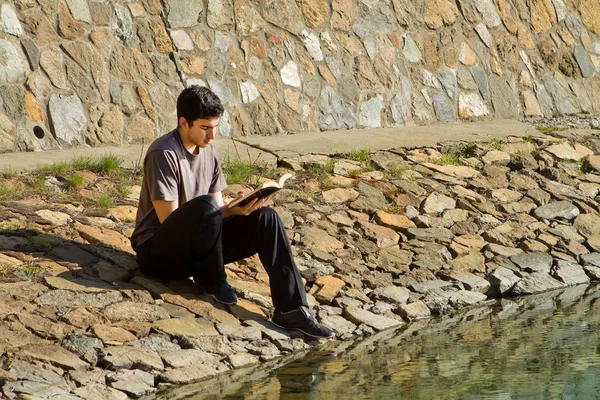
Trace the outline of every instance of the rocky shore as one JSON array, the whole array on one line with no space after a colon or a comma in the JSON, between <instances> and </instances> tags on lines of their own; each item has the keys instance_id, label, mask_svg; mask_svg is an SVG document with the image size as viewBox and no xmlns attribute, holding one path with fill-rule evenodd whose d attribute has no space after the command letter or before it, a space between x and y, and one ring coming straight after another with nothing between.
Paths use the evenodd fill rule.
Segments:
<instances>
[{"instance_id":1,"label":"rocky shore","mask_svg":"<svg viewBox=\"0 0 600 400\"><path fill-rule=\"evenodd\" d=\"M456 143L427 148L369 152L360 150L335 157L313 155L280 160L280 170L293 170L297 177L271 200L288 230L300 271L306 280L309 300L318 319L336 332L339 340L349 341L429 317L483 304L498 297L536 293L600 280L600 219L597 196L600 190L600 146L593 136L580 136L551 127L538 136L480 143ZM0 181L0 334L2 395L8 398L117 399L152 396L158 389L193 382L231 370L301 352L313 345L271 325L268 278L256 257L227 267L230 283L239 296L239 304L230 308L215 303L188 280L160 282L139 274L128 239L133 227L139 186L128 187L127 194L113 206L89 208L85 203L115 189L112 177L82 170L82 183L76 187L59 172L43 178L41 195L18 196L24 177L5 173ZM241 187L232 184L229 189L236 193Z\"/></svg>"}]
</instances>

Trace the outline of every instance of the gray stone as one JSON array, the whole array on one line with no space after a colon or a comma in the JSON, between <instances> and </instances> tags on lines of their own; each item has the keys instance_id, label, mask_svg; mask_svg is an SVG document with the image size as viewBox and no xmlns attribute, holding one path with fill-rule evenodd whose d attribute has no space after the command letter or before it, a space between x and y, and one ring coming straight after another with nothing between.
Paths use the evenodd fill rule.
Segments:
<instances>
[{"instance_id":1,"label":"gray stone","mask_svg":"<svg viewBox=\"0 0 600 400\"><path fill-rule=\"evenodd\" d=\"M567 261L559 260L557 263L556 267L553 268L552 275L553 277L568 286L572 286L582 284L586 284L590 283L590 280L582 267L576 264Z\"/></svg>"},{"instance_id":2,"label":"gray stone","mask_svg":"<svg viewBox=\"0 0 600 400\"><path fill-rule=\"evenodd\" d=\"M75 388L72 393L76 395L80 398L85 398L91 400L126 400L130 397L125 393L107 386L102 386L97 384L97 382L93 382L93 383Z\"/></svg>"},{"instance_id":3,"label":"gray stone","mask_svg":"<svg viewBox=\"0 0 600 400\"><path fill-rule=\"evenodd\" d=\"M332 275L335 271L331 265L327 265L320 262L316 260L300 257L296 257L295 259L298 269L300 273L307 281L312 282L318 278L322 276Z\"/></svg>"},{"instance_id":4,"label":"gray stone","mask_svg":"<svg viewBox=\"0 0 600 400\"><path fill-rule=\"evenodd\" d=\"M324 59L323 53L321 48L320 43L318 36L311 32L304 30L301 33L301 37L303 37L303 41L306 49L309 54L313 60L318 61L323 61Z\"/></svg>"},{"instance_id":5,"label":"gray stone","mask_svg":"<svg viewBox=\"0 0 600 400\"><path fill-rule=\"evenodd\" d=\"M112 370L117 370L125 368L130 369L136 368L146 371L160 371L164 370L164 365L160 356L154 351L146 349L129 346L111 346L104 349L105 356L100 361L101 364Z\"/></svg>"},{"instance_id":6,"label":"gray stone","mask_svg":"<svg viewBox=\"0 0 600 400\"><path fill-rule=\"evenodd\" d=\"M399 94L395 96L390 102L390 112L391 118L394 123L398 125L404 125L409 122L410 114L410 92L408 96Z\"/></svg>"},{"instance_id":7,"label":"gray stone","mask_svg":"<svg viewBox=\"0 0 600 400\"><path fill-rule=\"evenodd\" d=\"M122 391L135 398L138 398L152 393L156 391L154 387L154 377L151 373L139 370L121 370L107 375L107 381L110 387Z\"/></svg>"},{"instance_id":8,"label":"gray stone","mask_svg":"<svg viewBox=\"0 0 600 400\"><path fill-rule=\"evenodd\" d=\"M233 100L233 96L229 88L223 85L212 77L208 79L208 84L211 90L220 98L223 103L228 103Z\"/></svg>"},{"instance_id":9,"label":"gray stone","mask_svg":"<svg viewBox=\"0 0 600 400\"><path fill-rule=\"evenodd\" d=\"M16 376L20 380L42 383L50 385L66 391L70 389L68 384L63 377L59 375L55 372L49 369L43 368L39 366L18 360L12 362L8 370Z\"/></svg>"},{"instance_id":10,"label":"gray stone","mask_svg":"<svg viewBox=\"0 0 600 400\"><path fill-rule=\"evenodd\" d=\"M62 94L53 94L49 101L49 109L56 138L67 144L72 145L83 143L83 133L88 121L80 99L76 95L69 96Z\"/></svg>"},{"instance_id":11,"label":"gray stone","mask_svg":"<svg viewBox=\"0 0 600 400\"><path fill-rule=\"evenodd\" d=\"M173 43L177 50L194 51L194 45L192 40L190 36L183 30L172 30L170 33ZM227 50L229 47L227 45ZM219 37L221 37L222 33Z\"/></svg>"},{"instance_id":12,"label":"gray stone","mask_svg":"<svg viewBox=\"0 0 600 400\"><path fill-rule=\"evenodd\" d=\"M392 304L405 304L410 296L410 292L407 288L396 286L387 286L378 288L373 291L373 295L378 299L388 302Z\"/></svg>"},{"instance_id":13,"label":"gray stone","mask_svg":"<svg viewBox=\"0 0 600 400\"><path fill-rule=\"evenodd\" d=\"M334 89L329 86L323 86L319 99L317 115L317 120L321 128L326 130L351 129L355 127L356 123L356 119L352 109L354 108L349 104L344 103Z\"/></svg>"},{"instance_id":14,"label":"gray stone","mask_svg":"<svg viewBox=\"0 0 600 400\"><path fill-rule=\"evenodd\" d=\"M578 216L580 213L579 209L571 203L566 201L558 201L543 205L539 207L534 210L534 214L539 218L548 220L558 218L563 218L567 220L571 220Z\"/></svg>"},{"instance_id":15,"label":"gray stone","mask_svg":"<svg viewBox=\"0 0 600 400\"><path fill-rule=\"evenodd\" d=\"M442 94L437 92L433 94L432 99L434 111L439 121L443 122L456 121L456 113L454 105L450 102L448 98Z\"/></svg>"},{"instance_id":16,"label":"gray stone","mask_svg":"<svg viewBox=\"0 0 600 400\"><path fill-rule=\"evenodd\" d=\"M471 74L474 80L477 85L478 89L482 96L485 101L491 101L491 93L488 84L487 79L487 75L485 71L482 67L478 65L473 65L470 69Z\"/></svg>"},{"instance_id":17,"label":"gray stone","mask_svg":"<svg viewBox=\"0 0 600 400\"><path fill-rule=\"evenodd\" d=\"M284 84L294 87L301 88L301 81L297 64L292 61L288 61L284 67L280 71L281 79Z\"/></svg>"},{"instance_id":18,"label":"gray stone","mask_svg":"<svg viewBox=\"0 0 600 400\"><path fill-rule=\"evenodd\" d=\"M108 306L103 310L103 315L113 322L124 321L132 321L153 322L160 319L169 319L170 317L166 311L158 305L150 304L137 303L129 301L125 301L123 302L115 303Z\"/></svg>"},{"instance_id":19,"label":"gray stone","mask_svg":"<svg viewBox=\"0 0 600 400\"><path fill-rule=\"evenodd\" d=\"M221 29L233 26L233 18L232 20L233 10L231 0L209 0L207 8L207 22L210 27L214 29Z\"/></svg>"},{"instance_id":20,"label":"gray stone","mask_svg":"<svg viewBox=\"0 0 600 400\"><path fill-rule=\"evenodd\" d=\"M184 384L212 377L227 369L222 363L215 364L217 365L203 364L188 367L178 368L165 372L159 376L159 380L168 384Z\"/></svg>"},{"instance_id":21,"label":"gray stone","mask_svg":"<svg viewBox=\"0 0 600 400\"><path fill-rule=\"evenodd\" d=\"M190 2L186 0L168 0L169 11L167 18L169 24L171 28L178 28L191 27L196 25L203 10L203 2Z\"/></svg>"},{"instance_id":22,"label":"gray stone","mask_svg":"<svg viewBox=\"0 0 600 400\"><path fill-rule=\"evenodd\" d=\"M215 34L214 45L213 43L214 48L215 48L223 53L227 52L231 46L231 41L229 37L225 34L218 31L216 31Z\"/></svg>"},{"instance_id":23,"label":"gray stone","mask_svg":"<svg viewBox=\"0 0 600 400\"><path fill-rule=\"evenodd\" d=\"M437 214L441 213L446 210L456 208L456 200L443 194L437 193L433 193L424 200L421 207L423 213L428 213Z\"/></svg>"},{"instance_id":24,"label":"gray stone","mask_svg":"<svg viewBox=\"0 0 600 400\"><path fill-rule=\"evenodd\" d=\"M48 363L67 370L85 370L90 366L74 354L54 343L35 343L26 345L20 348L19 355L20 358L39 361L43 363Z\"/></svg>"},{"instance_id":25,"label":"gray stone","mask_svg":"<svg viewBox=\"0 0 600 400\"><path fill-rule=\"evenodd\" d=\"M439 72L439 79L441 84L449 97L453 100L456 96L457 90L457 78L456 71L452 69L447 70L443 70Z\"/></svg>"},{"instance_id":26,"label":"gray stone","mask_svg":"<svg viewBox=\"0 0 600 400\"><path fill-rule=\"evenodd\" d=\"M399 326L403 324L402 322L394 319L383 316L379 316L369 311L353 307L347 307L344 311L344 317L350 321L358 325L364 324L371 327L377 331L381 331L387 329Z\"/></svg>"},{"instance_id":27,"label":"gray stone","mask_svg":"<svg viewBox=\"0 0 600 400\"><path fill-rule=\"evenodd\" d=\"M505 78L499 77L495 75L491 75L489 79L489 86L491 93L493 107L496 118L515 118L520 115L520 102L516 90L511 85L511 81Z\"/></svg>"},{"instance_id":28,"label":"gray stone","mask_svg":"<svg viewBox=\"0 0 600 400\"><path fill-rule=\"evenodd\" d=\"M427 280L429 281L410 283L410 289L418 293L426 294L433 291L439 290L444 288L448 288L454 285L450 282L438 279L434 280Z\"/></svg>"},{"instance_id":29,"label":"gray stone","mask_svg":"<svg viewBox=\"0 0 600 400\"><path fill-rule=\"evenodd\" d=\"M35 42L30 38L26 37L21 39L21 43L26 54L30 66L32 70L37 70L39 67L40 51ZM40 90L43 85L38 85L41 87L32 88L33 85L28 82L27 86L28 85L33 93L38 97L46 97L44 96L39 96ZM43 79L47 79L42 74ZM28 79L32 79L31 75ZM40 76L39 79L42 79Z\"/></svg>"},{"instance_id":30,"label":"gray stone","mask_svg":"<svg viewBox=\"0 0 600 400\"><path fill-rule=\"evenodd\" d=\"M4 39L0 39L0 53L2 56L3 61L0 65L0 83L9 83L16 82L24 78L29 71L29 68L24 56L18 46L16 46L10 41Z\"/></svg>"},{"instance_id":31,"label":"gray stone","mask_svg":"<svg viewBox=\"0 0 600 400\"><path fill-rule=\"evenodd\" d=\"M479 36L480 38L487 47L490 48L494 45L494 40L492 36L487 28L484 23L480 23L474 27L475 30Z\"/></svg>"},{"instance_id":32,"label":"gray stone","mask_svg":"<svg viewBox=\"0 0 600 400\"><path fill-rule=\"evenodd\" d=\"M365 127L372 128L377 128L381 127L381 113L384 107L383 98L380 94L361 104L359 117L360 125Z\"/></svg>"},{"instance_id":33,"label":"gray stone","mask_svg":"<svg viewBox=\"0 0 600 400\"><path fill-rule=\"evenodd\" d=\"M335 315L331 315L326 317L322 318L321 323L324 326L334 331L337 337L340 337L346 334L350 334L356 330L356 325L341 316Z\"/></svg>"},{"instance_id":34,"label":"gray stone","mask_svg":"<svg viewBox=\"0 0 600 400\"><path fill-rule=\"evenodd\" d=\"M536 272L526 276L517 283L514 286L511 291L512 294L518 295L538 293L559 288L566 286L564 284L556 280L546 273L540 272Z\"/></svg>"},{"instance_id":35,"label":"gray stone","mask_svg":"<svg viewBox=\"0 0 600 400\"><path fill-rule=\"evenodd\" d=\"M112 31L112 36L122 43L129 46L132 42L136 36L134 30L134 26L132 17L128 8L124 7L120 5L115 5L115 17L113 21L111 29Z\"/></svg>"},{"instance_id":36,"label":"gray stone","mask_svg":"<svg viewBox=\"0 0 600 400\"><path fill-rule=\"evenodd\" d=\"M369 3L359 3L360 13L362 14L361 18L357 18L352 26L352 30L361 38L365 38L372 35L379 33L385 34L395 32L397 29L397 21L393 10L389 8L390 2L379 2Z\"/></svg>"},{"instance_id":37,"label":"gray stone","mask_svg":"<svg viewBox=\"0 0 600 400\"><path fill-rule=\"evenodd\" d=\"M82 21L87 23L91 23L92 21L90 10L88 6L88 2L85 0L66 0L69 9L73 17L77 20Z\"/></svg>"},{"instance_id":38,"label":"gray stone","mask_svg":"<svg viewBox=\"0 0 600 400\"><path fill-rule=\"evenodd\" d=\"M266 340L261 340L255 341L250 345L246 345L246 350L251 354L259 356L263 360L270 360L280 356L281 354L278 348L274 344L269 341L265 339Z\"/></svg>"},{"instance_id":39,"label":"gray stone","mask_svg":"<svg viewBox=\"0 0 600 400\"><path fill-rule=\"evenodd\" d=\"M402 304L395 310L399 315L405 319L411 321L422 318L426 318L430 316L431 312L429 308L425 302L421 301L417 301L407 304Z\"/></svg>"},{"instance_id":40,"label":"gray stone","mask_svg":"<svg viewBox=\"0 0 600 400\"><path fill-rule=\"evenodd\" d=\"M582 261L585 266L589 265L597 267L600 267L600 253L594 252L593 253L585 254L580 257Z\"/></svg>"},{"instance_id":41,"label":"gray stone","mask_svg":"<svg viewBox=\"0 0 600 400\"><path fill-rule=\"evenodd\" d=\"M563 0L551 0L555 10L557 19L558 21L559 22L566 18L567 14L568 14L568 10Z\"/></svg>"},{"instance_id":42,"label":"gray stone","mask_svg":"<svg viewBox=\"0 0 600 400\"><path fill-rule=\"evenodd\" d=\"M600 235L600 216L593 214L587 213L578 215L573 223L573 227L577 229L581 233L585 235Z\"/></svg>"},{"instance_id":43,"label":"gray stone","mask_svg":"<svg viewBox=\"0 0 600 400\"><path fill-rule=\"evenodd\" d=\"M570 115L579 113L581 111L580 108L571 96L564 88L553 79L549 79L546 83L546 87L553 99L557 109L557 112L561 115Z\"/></svg>"},{"instance_id":44,"label":"gray stone","mask_svg":"<svg viewBox=\"0 0 600 400\"><path fill-rule=\"evenodd\" d=\"M15 11L11 5L6 3L1 6L0 12L0 30L8 34L19 37L23 34L23 29L20 23Z\"/></svg>"},{"instance_id":45,"label":"gray stone","mask_svg":"<svg viewBox=\"0 0 600 400\"><path fill-rule=\"evenodd\" d=\"M483 19L489 29L490 28L500 25L502 21L494 4L492 0L479 0L474 2L474 4L477 9L482 15Z\"/></svg>"},{"instance_id":46,"label":"gray stone","mask_svg":"<svg viewBox=\"0 0 600 400\"><path fill-rule=\"evenodd\" d=\"M404 36L404 45L403 54L408 61L412 63L416 63L420 61L422 57L422 54L417 45L410 35L406 34Z\"/></svg>"},{"instance_id":47,"label":"gray stone","mask_svg":"<svg viewBox=\"0 0 600 400\"><path fill-rule=\"evenodd\" d=\"M177 344L172 342L167 338L160 336L153 336L149 336L141 338L130 344L133 345L132 346L149 350L162 353L165 352L172 352L181 350L181 347Z\"/></svg>"},{"instance_id":48,"label":"gray stone","mask_svg":"<svg viewBox=\"0 0 600 400\"><path fill-rule=\"evenodd\" d=\"M93 365L98 361L97 350L104 347L102 342L100 339L88 336L81 333L75 333L70 335L62 342L62 346L78 355L83 359Z\"/></svg>"},{"instance_id":49,"label":"gray stone","mask_svg":"<svg viewBox=\"0 0 600 400\"><path fill-rule=\"evenodd\" d=\"M518 266L522 271L531 272L541 272L549 274L551 269L553 257L547 253L533 252L527 252L510 257L510 260Z\"/></svg>"},{"instance_id":50,"label":"gray stone","mask_svg":"<svg viewBox=\"0 0 600 400\"><path fill-rule=\"evenodd\" d=\"M454 234L450 230L446 228L409 228L407 231L409 238L414 238L418 240L438 240L444 242L448 242L454 238Z\"/></svg>"},{"instance_id":51,"label":"gray stone","mask_svg":"<svg viewBox=\"0 0 600 400\"><path fill-rule=\"evenodd\" d=\"M479 276L469 272L446 271L442 271L437 275L442 278L455 281L462 283L466 289L477 292L486 293L489 287L490 287L490 283L485 279Z\"/></svg>"},{"instance_id":52,"label":"gray stone","mask_svg":"<svg viewBox=\"0 0 600 400\"><path fill-rule=\"evenodd\" d=\"M469 306L485 301L488 297L482 293L465 290L460 290L458 291L449 293L448 300L451 305L455 307L464 307Z\"/></svg>"},{"instance_id":53,"label":"gray stone","mask_svg":"<svg viewBox=\"0 0 600 400\"><path fill-rule=\"evenodd\" d=\"M93 308L102 308L108 305L122 300L122 294L116 291L112 291L104 293L81 293L65 290L51 290L38 297L35 301L38 305L45 306L65 306L70 307L79 306Z\"/></svg>"},{"instance_id":54,"label":"gray stone","mask_svg":"<svg viewBox=\"0 0 600 400\"><path fill-rule=\"evenodd\" d=\"M252 82L248 81L241 81L240 84L240 90L242 95L242 99L243 103L249 103L254 101L260 97L260 93L256 87Z\"/></svg>"},{"instance_id":55,"label":"gray stone","mask_svg":"<svg viewBox=\"0 0 600 400\"><path fill-rule=\"evenodd\" d=\"M534 86L535 90L536 97L542 112L544 116L549 117L554 116L555 110L551 97L546 86L540 83Z\"/></svg>"},{"instance_id":56,"label":"gray stone","mask_svg":"<svg viewBox=\"0 0 600 400\"><path fill-rule=\"evenodd\" d=\"M11 121L6 115L0 114L0 153L14 150L13 149L15 134L15 129Z\"/></svg>"},{"instance_id":57,"label":"gray stone","mask_svg":"<svg viewBox=\"0 0 600 400\"><path fill-rule=\"evenodd\" d=\"M71 86L82 101L88 104L97 102L99 98L99 94L88 74L80 67L75 63L66 59L65 63L67 74L67 79Z\"/></svg>"},{"instance_id":58,"label":"gray stone","mask_svg":"<svg viewBox=\"0 0 600 400\"><path fill-rule=\"evenodd\" d=\"M587 52L580 44L576 44L574 50L574 56L579 66L581 72L584 78L586 78L594 75L596 71L596 68Z\"/></svg>"},{"instance_id":59,"label":"gray stone","mask_svg":"<svg viewBox=\"0 0 600 400\"><path fill-rule=\"evenodd\" d=\"M511 270L507 268L500 266L487 275L485 279L490 282L490 286L486 294L491 297L501 296L505 296L510 292L512 288L521 278L518 276Z\"/></svg>"},{"instance_id":60,"label":"gray stone","mask_svg":"<svg viewBox=\"0 0 600 400\"><path fill-rule=\"evenodd\" d=\"M600 267L589 265L588 265L584 267L584 269L587 275L590 279L595 280L595 281L600 280Z\"/></svg>"},{"instance_id":61,"label":"gray stone","mask_svg":"<svg viewBox=\"0 0 600 400\"><path fill-rule=\"evenodd\" d=\"M68 400L76 400L81 398L77 396L69 394L69 392L63 389L50 384L25 380L20 380L22 381L10 382L3 385L2 389L4 393L9 393L13 396L18 396L21 398L32 398L41 399L52 398ZM20 397L22 396L28 396L26 397Z\"/></svg>"}]
</instances>

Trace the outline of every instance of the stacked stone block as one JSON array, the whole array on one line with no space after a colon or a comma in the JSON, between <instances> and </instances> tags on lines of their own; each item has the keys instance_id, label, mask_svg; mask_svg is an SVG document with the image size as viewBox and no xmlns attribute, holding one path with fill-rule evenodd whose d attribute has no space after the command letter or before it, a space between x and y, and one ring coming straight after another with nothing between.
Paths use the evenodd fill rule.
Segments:
<instances>
[{"instance_id":1,"label":"stacked stone block","mask_svg":"<svg viewBox=\"0 0 600 400\"><path fill-rule=\"evenodd\" d=\"M227 107L221 126L222 136L416 125L487 118L530 118L597 112L600 91L596 74L600 65L600 5L597 0L441 0L268 0L214 0L191 2L182 0L102 1L80 0L3 1L0 12L0 151L28 151L54 149L80 145L123 144L151 140L175 126L175 99L182 88L191 84L207 85L221 97Z\"/></svg>"}]
</instances>

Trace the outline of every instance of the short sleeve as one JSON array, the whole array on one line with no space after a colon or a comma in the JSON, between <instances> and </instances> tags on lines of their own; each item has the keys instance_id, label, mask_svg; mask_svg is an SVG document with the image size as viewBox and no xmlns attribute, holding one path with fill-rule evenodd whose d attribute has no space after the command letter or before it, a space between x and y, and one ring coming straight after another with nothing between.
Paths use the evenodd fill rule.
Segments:
<instances>
[{"instance_id":1,"label":"short sleeve","mask_svg":"<svg viewBox=\"0 0 600 400\"><path fill-rule=\"evenodd\" d=\"M144 174L146 178L150 196L152 201L156 200L175 201L179 199L179 190L180 174L177 160L169 151L156 150L149 153L146 157L144 167Z\"/></svg>"},{"instance_id":2,"label":"short sleeve","mask_svg":"<svg viewBox=\"0 0 600 400\"><path fill-rule=\"evenodd\" d=\"M209 193L214 193L219 192L223 190L227 187L227 182L222 170L220 160L215 150L214 155L214 167L213 176L209 190Z\"/></svg>"}]
</instances>

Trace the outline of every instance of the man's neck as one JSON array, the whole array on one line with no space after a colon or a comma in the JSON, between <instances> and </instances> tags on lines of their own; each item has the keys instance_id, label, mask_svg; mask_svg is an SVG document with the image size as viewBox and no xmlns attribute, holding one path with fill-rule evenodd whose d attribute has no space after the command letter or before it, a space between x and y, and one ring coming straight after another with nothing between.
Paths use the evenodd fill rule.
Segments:
<instances>
[{"instance_id":1,"label":"man's neck","mask_svg":"<svg viewBox=\"0 0 600 400\"><path fill-rule=\"evenodd\" d=\"M181 133L179 126L177 129L177 134L178 134L180 138L184 148L190 153L194 155L198 155L199 153L199 147L194 144L190 142L187 142L184 137Z\"/></svg>"}]
</instances>

